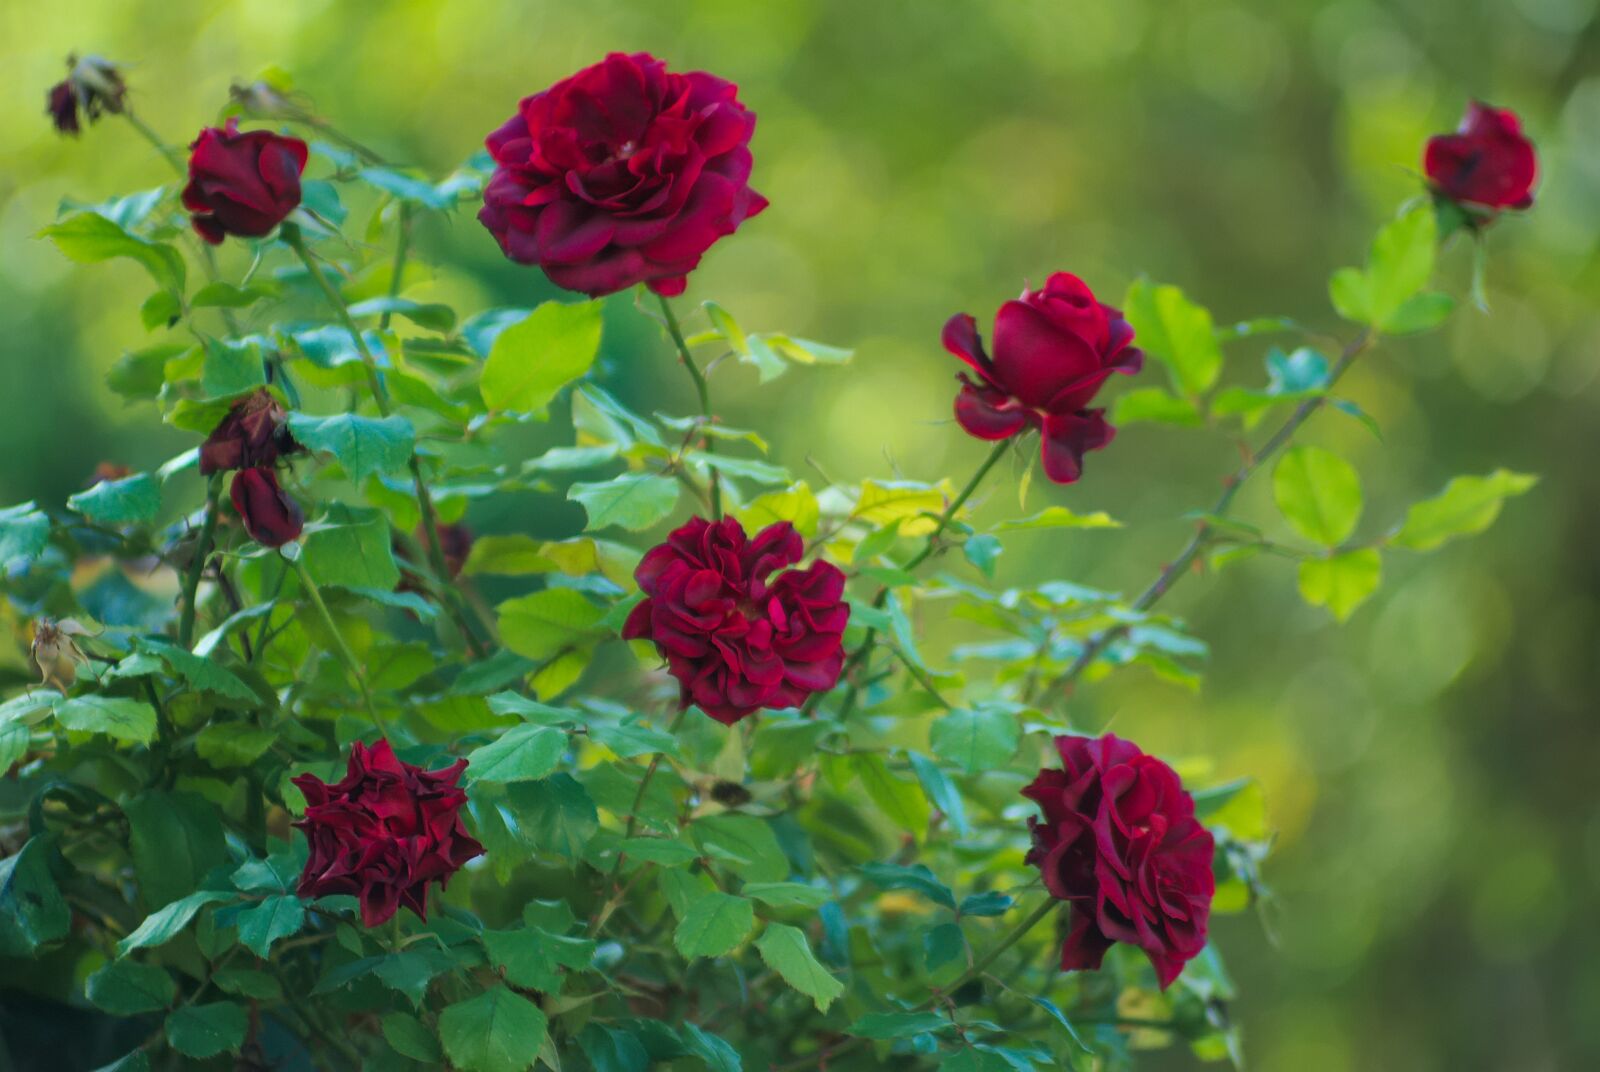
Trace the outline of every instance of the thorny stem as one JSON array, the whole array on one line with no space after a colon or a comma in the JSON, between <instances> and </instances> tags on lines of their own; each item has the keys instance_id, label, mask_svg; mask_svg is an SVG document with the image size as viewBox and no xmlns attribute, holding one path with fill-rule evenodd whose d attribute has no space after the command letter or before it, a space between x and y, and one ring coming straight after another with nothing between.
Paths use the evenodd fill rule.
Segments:
<instances>
[{"instance_id":1,"label":"thorny stem","mask_svg":"<svg viewBox=\"0 0 1600 1072\"><path fill-rule=\"evenodd\" d=\"M393 411L380 375L376 359L350 314L342 295L307 249L298 227L286 222L280 231L284 241L294 250L352 340L362 361L368 384L380 414L387 418ZM413 451L408 462L424 526L430 565L444 602L474 657L482 657L486 652L467 619L462 603L449 580L450 574L445 560L439 535L437 514L417 455Z\"/></svg>"},{"instance_id":2,"label":"thorny stem","mask_svg":"<svg viewBox=\"0 0 1600 1072\"><path fill-rule=\"evenodd\" d=\"M336 652L359 687L366 710L384 737L389 737L388 727L374 706L362 666L346 642L323 599L318 586L307 570L302 557L295 557L293 564L302 588L331 636Z\"/></svg>"},{"instance_id":3,"label":"thorny stem","mask_svg":"<svg viewBox=\"0 0 1600 1072\"><path fill-rule=\"evenodd\" d=\"M1223 490L1209 512L1209 518L1220 518L1226 515L1241 487L1293 438L1300 427L1326 403L1328 395L1324 394L1301 403L1281 427L1227 479ZM1201 523L1177 556L1165 565L1151 583L1130 605L1135 612L1147 611L1161 600L1198 559L1211 540L1217 527L1212 520ZM1088 639L1076 659L1047 685L1046 693L1060 698L1108 646L1128 631L1129 625L1122 623L1099 631ZM1330 372L1326 387L1330 389L1372 342L1371 331L1364 330L1347 344Z\"/></svg>"},{"instance_id":4,"label":"thorny stem","mask_svg":"<svg viewBox=\"0 0 1600 1072\"><path fill-rule=\"evenodd\" d=\"M192 647L196 616L196 602L199 583L210 551L218 516L222 474L214 474L208 485L205 509L205 517L184 582L179 633L179 642L186 651Z\"/></svg>"},{"instance_id":5,"label":"thorny stem","mask_svg":"<svg viewBox=\"0 0 1600 1072\"><path fill-rule=\"evenodd\" d=\"M985 477L1009 449L1009 441L1003 440L995 444L992 451L941 515L927 537L923 548L899 568L908 572L917 568L937 551L939 539L959 510L972 496ZM853 709L860 686L853 679L853 672L867 659L877 638L877 630L869 628L861 643L848 658L841 673L841 679L849 681L844 699L841 704L840 718L844 717ZM881 586L872 603L873 608L881 608L886 602L889 592L888 586ZM802 709L808 713L813 712L824 694L818 691L809 697Z\"/></svg>"},{"instance_id":6,"label":"thorny stem","mask_svg":"<svg viewBox=\"0 0 1600 1072\"><path fill-rule=\"evenodd\" d=\"M657 295L663 313L666 327L695 386L698 396L702 415L708 428L713 419L708 382L692 356L670 303L665 296ZM723 515L721 489L719 474L714 466L710 466L709 485L713 520L721 520ZM704 449L708 456L715 454L715 439L707 432L704 436Z\"/></svg>"}]
</instances>

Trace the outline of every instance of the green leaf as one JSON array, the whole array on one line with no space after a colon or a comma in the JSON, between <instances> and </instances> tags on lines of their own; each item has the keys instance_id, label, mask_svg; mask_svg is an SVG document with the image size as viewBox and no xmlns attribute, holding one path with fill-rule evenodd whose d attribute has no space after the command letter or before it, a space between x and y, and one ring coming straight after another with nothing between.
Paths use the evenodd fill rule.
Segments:
<instances>
[{"instance_id":1,"label":"green leaf","mask_svg":"<svg viewBox=\"0 0 1600 1072\"><path fill-rule=\"evenodd\" d=\"M52 239L64 255L79 263L95 263L118 257L128 257L141 263L161 288L181 294L185 286L185 266L181 253L171 245L149 241L134 235L112 220L93 212L78 212L44 228L39 235Z\"/></svg>"},{"instance_id":2,"label":"green leaf","mask_svg":"<svg viewBox=\"0 0 1600 1072\"><path fill-rule=\"evenodd\" d=\"M641 1041L628 1031L597 1022L590 1021L577 1036L577 1043L595 1072L648 1072L652 1065L651 1055Z\"/></svg>"},{"instance_id":3,"label":"green leaf","mask_svg":"<svg viewBox=\"0 0 1600 1072\"><path fill-rule=\"evenodd\" d=\"M448 1006L439 1016L439 1032L445 1053L454 1066L465 1072L522 1072L533 1064L547 1036L549 1021L537 1005L503 986L495 986L476 997Z\"/></svg>"},{"instance_id":4,"label":"green leaf","mask_svg":"<svg viewBox=\"0 0 1600 1072\"><path fill-rule=\"evenodd\" d=\"M1122 524L1101 510L1090 514L1077 514L1065 507L1052 506L1027 518L1000 522L990 530L995 533L1064 528L1119 528Z\"/></svg>"},{"instance_id":5,"label":"green leaf","mask_svg":"<svg viewBox=\"0 0 1600 1072\"><path fill-rule=\"evenodd\" d=\"M455 201L455 194L441 191L425 180L390 168L368 167L357 172L357 179L401 201L419 205L435 210L447 208Z\"/></svg>"},{"instance_id":6,"label":"green leaf","mask_svg":"<svg viewBox=\"0 0 1600 1072\"><path fill-rule=\"evenodd\" d=\"M555 770L567 746L567 733L559 728L524 724L513 727L497 740L472 752L465 773L466 782L500 782L529 781L543 778Z\"/></svg>"},{"instance_id":7,"label":"green leaf","mask_svg":"<svg viewBox=\"0 0 1600 1072\"><path fill-rule=\"evenodd\" d=\"M671 734L665 731L634 722L611 724L596 722L589 725L590 737L610 750L621 759L653 754L678 755L679 749L676 741Z\"/></svg>"},{"instance_id":8,"label":"green leaf","mask_svg":"<svg viewBox=\"0 0 1600 1072\"><path fill-rule=\"evenodd\" d=\"M65 938L71 921L71 911L63 898L51 873L50 856L56 852L54 835L47 834L29 839L17 854L0 861L0 956L32 956L40 947Z\"/></svg>"},{"instance_id":9,"label":"green leaf","mask_svg":"<svg viewBox=\"0 0 1600 1072\"><path fill-rule=\"evenodd\" d=\"M195 889L212 869L228 860L227 844L215 804L192 792L168 792L152 788L130 799L122 806L130 827L130 848L144 903L151 910L167 905Z\"/></svg>"},{"instance_id":10,"label":"green leaf","mask_svg":"<svg viewBox=\"0 0 1600 1072\"><path fill-rule=\"evenodd\" d=\"M734 513L749 532L756 532L779 521L790 521L803 536L815 535L820 519L820 505L807 483L799 482L785 489L767 493L757 497Z\"/></svg>"},{"instance_id":11,"label":"green leaf","mask_svg":"<svg viewBox=\"0 0 1600 1072\"><path fill-rule=\"evenodd\" d=\"M928 929L923 936L923 942L926 968L932 972L947 963L954 961L966 951L966 940L959 924L947 922L936 925Z\"/></svg>"},{"instance_id":12,"label":"green leaf","mask_svg":"<svg viewBox=\"0 0 1600 1072\"><path fill-rule=\"evenodd\" d=\"M834 898L834 894L830 890L797 882L746 882L740 890L740 894L772 907L792 907L817 908Z\"/></svg>"},{"instance_id":13,"label":"green leaf","mask_svg":"<svg viewBox=\"0 0 1600 1072\"><path fill-rule=\"evenodd\" d=\"M815 957L803 931L796 927L770 922L755 944L764 962L797 990L811 998L819 1011L825 1013L831 1005L844 991L844 986Z\"/></svg>"},{"instance_id":14,"label":"green leaf","mask_svg":"<svg viewBox=\"0 0 1600 1072\"><path fill-rule=\"evenodd\" d=\"M409 420L397 414L379 419L348 413L319 417L295 412L288 415L287 423L295 440L313 452L330 454L339 461L349 479L358 483L370 474L396 472L405 469L415 447L415 432Z\"/></svg>"},{"instance_id":15,"label":"green leaf","mask_svg":"<svg viewBox=\"0 0 1600 1072\"><path fill-rule=\"evenodd\" d=\"M210 765L217 768L235 768L249 766L266 753L279 738L276 732L244 722L210 723L195 736L196 753Z\"/></svg>"},{"instance_id":16,"label":"green leaf","mask_svg":"<svg viewBox=\"0 0 1600 1072\"><path fill-rule=\"evenodd\" d=\"M142 323L147 331L153 331L160 327L171 326L178 320L182 311L178 297L170 290L160 289L151 294L142 305L140 311Z\"/></svg>"},{"instance_id":17,"label":"green leaf","mask_svg":"<svg viewBox=\"0 0 1600 1072\"><path fill-rule=\"evenodd\" d=\"M1160 423L1197 428L1204 424L1204 419L1195 403L1188 399L1176 397L1164 388L1157 386L1147 386L1130 390L1118 396L1112 404L1111 422L1117 427L1140 422Z\"/></svg>"},{"instance_id":18,"label":"green leaf","mask_svg":"<svg viewBox=\"0 0 1600 1072\"><path fill-rule=\"evenodd\" d=\"M67 501L68 507L96 521L108 524L147 522L155 518L161 506L161 490L156 478L146 472L116 480L101 480L88 489L70 496Z\"/></svg>"},{"instance_id":19,"label":"green leaf","mask_svg":"<svg viewBox=\"0 0 1600 1072\"><path fill-rule=\"evenodd\" d=\"M165 1030L167 1040L174 1050L188 1057L199 1059L211 1058L226 1052L237 1052L244 1040L248 1027L248 1015L243 1007L230 1000L211 1003L185 1006L173 1011L166 1019Z\"/></svg>"},{"instance_id":20,"label":"green leaf","mask_svg":"<svg viewBox=\"0 0 1600 1072\"><path fill-rule=\"evenodd\" d=\"M930 1012L888 1012L866 1014L845 1029L848 1034L869 1039L880 1040L906 1038L925 1033L954 1029L955 1024L941 1015Z\"/></svg>"},{"instance_id":21,"label":"green leaf","mask_svg":"<svg viewBox=\"0 0 1600 1072\"><path fill-rule=\"evenodd\" d=\"M385 313L401 316L426 329L441 333L448 333L454 328L456 321L455 311L448 305L440 303L422 303L404 298L384 296L367 300L350 306L348 311L352 317L380 316Z\"/></svg>"},{"instance_id":22,"label":"green leaf","mask_svg":"<svg viewBox=\"0 0 1600 1072\"><path fill-rule=\"evenodd\" d=\"M591 531L615 525L631 531L642 531L665 519L677 505L680 485L669 477L640 473L627 473L605 482L572 484L568 490L568 499L584 506L588 519L585 529Z\"/></svg>"},{"instance_id":23,"label":"green leaf","mask_svg":"<svg viewBox=\"0 0 1600 1072\"><path fill-rule=\"evenodd\" d=\"M1426 285L1432 273L1437 249L1436 215L1426 205L1415 208L1383 227L1375 238L1369 258L1367 273L1372 303L1371 309L1374 325L1383 330L1390 330L1401 308Z\"/></svg>"},{"instance_id":24,"label":"green leaf","mask_svg":"<svg viewBox=\"0 0 1600 1072\"><path fill-rule=\"evenodd\" d=\"M726 813L700 819L691 825L690 830L697 844L708 854L721 861L732 871L749 882L777 882L789 877L790 866L771 825L766 821L754 816Z\"/></svg>"},{"instance_id":25,"label":"green leaf","mask_svg":"<svg viewBox=\"0 0 1600 1072\"><path fill-rule=\"evenodd\" d=\"M242 968L224 968L213 972L212 981L222 992L269 1002L281 1000L283 996L282 986L276 978L264 971Z\"/></svg>"},{"instance_id":26,"label":"green leaf","mask_svg":"<svg viewBox=\"0 0 1600 1072\"><path fill-rule=\"evenodd\" d=\"M548 588L503 602L497 609L502 641L506 647L520 655L537 660L549 658L565 648L597 635L597 628L606 612L581 593L571 588Z\"/></svg>"},{"instance_id":27,"label":"green leaf","mask_svg":"<svg viewBox=\"0 0 1600 1072\"><path fill-rule=\"evenodd\" d=\"M1423 292L1408 299L1382 324L1382 329L1390 334L1398 335L1424 332L1439 326L1453 311L1456 302L1450 295L1436 292Z\"/></svg>"},{"instance_id":28,"label":"green leaf","mask_svg":"<svg viewBox=\"0 0 1600 1072\"><path fill-rule=\"evenodd\" d=\"M134 932L119 942L117 948L119 958L136 949L162 945L180 933L203 907L210 904L233 899L235 895L229 892L213 890L199 890L167 905L146 918Z\"/></svg>"},{"instance_id":29,"label":"green leaf","mask_svg":"<svg viewBox=\"0 0 1600 1072\"><path fill-rule=\"evenodd\" d=\"M684 1044L696 1056L706 1063L707 1072L742 1072L742 1061L737 1051L728 1043L718 1036L705 1031L695 1024L686 1022L682 1026Z\"/></svg>"},{"instance_id":30,"label":"green leaf","mask_svg":"<svg viewBox=\"0 0 1600 1072\"><path fill-rule=\"evenodd\" d=\"M925 830L930 815L927 803L918 785L892 773L882 756L872 753L860 753L851 757L850 764L870 798L890 821L900 830L920 838Z\"/></svg>"},{"instance_id":31,"label":"green leaf","mask_svg":"<svg viewBox=\"0 0 1600 1072\"><path fill-rule=\"evenodd\" d=\"M260 705L260 697L233 672L213 659L187 651L174 643L158 638L139 637L134 640L136 650L157 656L177 675L193 688L252 705Z\"/></svg>"},{"instance_id":32,"label":"green leaf","mask_svg":"<svg viewBox=\"0 0 1600 1072\"><path fill-rule=\"evenodd\" d=\"M1329 295L1331 303L1340 316L1355 323L1370 323L1372 319L1372 303L1371 290L1366 274L1358 268L1346 267L1336 270L1331 276L1329 282Z\"/></svg>"},{"instance_id":33,"label":"green leaf","mask_svg":"<svg viewBox=\"0 0 1600 1072\"><path fill-rule=\"evenodd\" d=\"M486 406L495 411L542 412L562 388L586 374L598 354L601 336L601 301L591 301L577 304L543 303L520 321L502 330L495 340L481 373L480 390Z\"/></svg>"},{"instance_id":34,"label":"green leaf","mask_svg":"<svg viewBox=\"0 0 1600 1072\"><path fill-rule=\"evenodd\" d=\"M397 1011L386 1014L381 1021L382 1034L391 1047L401 1055L426 1064L439 1065L443 1055L439 1042L430 1030L416 1016L403 1012Z\"/></svg>"},{"instance_id":35,"label":"green leaf","mask_svg":"<svg viewBox=\"0 0 1600 1072\"><path fill-rule=\"evenodd\" d=\"M514 985L547 993L559 992L562 978L558 966L578 971L588 968L593 958L596 944L593 940L552 935L534 926L510 930L484 930L481 936L491 963L505 974L505 978Z\"/></svg>"},{"instance_id":36,"label":"green leaf","mask_svg":"<svg viewBox=\"0 0 1600 1072\"><path fill-rule=\"evenodd\" d=\"M1287 451L1276 466L1273 476L1274 497L1283 516L1305 538L1329 547L1343 543L1354 531L1362 511L1362 493L1359 478L1353 467L1337 454L1319 447L1297 446Z\"/></svg>"},{"instance_id":37,"label":"green leaf","mask_svg":"<svg viewBox=\"0 0 1600 1072\"><path fill-rule=\"evenodd\" d=\"M281 894L268 897L259 904L240 913L236 920L240 943L262 959L267 958L272 945L277 941L298 933L305 923L305 906L297 896Z\"/></svg>"},{"instance_id":38,"label":"green leaf","mask_svg":"<svg viewBox=\"0 0 1600 1072\"><path fill-rule=\"evenodd\" d=\"M1203 307L1191 301L1175 286L1157 286L1140 279L1131 285L1125 298L1124 315L1134 329L1138 345L1147 353L1168 365L1174 385L1186 396L1201 396L1215 383L1221 371L1222 356L1211 314Z\"/></svg>"},{"instance_id":39,"label":"green leaf","mask_svg":"<svg viewBox=\"0 0 1600 1072\"><path fill-rule=\"evenodd\" d=\"M26 561L35 558L44 548L48 541L50 530L50 519L30 501L0 511L0 567L10 568L17 560Z\"/></svg>"},{"instance_id":40,"label":"green leaf","mask_svg":"<svg viewBox=\"0 0 1600 1072\"><path fill-rule=\"evenodd\" d=\"M753 904L747 899L718 892L708 892L692 901L674 933L674 944L682 955L689 958L722 956L732 951L744 940L754 925Z\"/></svg>"},{"instance_id":41,"label":"green leaf","mask_svg":"<svg viewBox=\"0 0 1600 1072\"><path fill-rule=\"evenodd\" d=\"M400 582L400 572L394 560L389 524L380 512L330 502L325 520L306 532L302 539L303 559L313 579L321 586L336 586L354 589L365 588L392 590Z\"/></svg>"},{"instance_id":42,"label":"green leaf","mask_svg":"<svg viewBox=\"0 0 1600 1072\"><path fill-rule=\"evenodd\" d=\"M559 772L537 782L515 783L508 788L508 796L513 812L531 843L560 853L572 859L580 858L585 846L598 829L598 814L593 801L581 784L569 774Z\"/></svg>"},{"instance_id":43,"label":"green leaf","mask_svg":"<svg viewBox=\"0 0 1600 1072\"><path fill-rule=\"evenodd\" d=\"M930 730L930 745L935 755L971 774L984 772L1004 766L1015 753L1020 741L1020 731L1015 713L999 705L981 704L971 709L959 709L951 712L933 724Z\"/></svg>"},{"instance_id":44,"label":"green leaf","mask_svg":"<svg viewBox=\"0 0 1600 1072\"><path fill-rule=\"evenodd\" d=\"M109 962L87 978L85 985L86 997L97 1007L116 1016L131 1016L165 1009L175 1000L177 992L176 984L169 973L162 967L125 960Z\"/></svg>"},{"instance_id":45,"label":"green leaf","mask_svg":"<svg viewBox=\"0 0 1600 1072\"><path fill-rule=\"evenodd\" d=\"M965 836L970 833L965 807L959 792L944 772L932 761L918 753L912 752L908 756L913 769L929 800L946 818L959 835Z\"/></svg>"},{"instance_id":46,"label":"green leaf","mask_svg":"<svg viewBox=\"0 0 1600 1072\"><path fill-rule=\"evenodd\" d=\"M143 744L149 743L155 736L157 724L156 712L150 704L122 697L92 694L64 699L57 704L55 712L58 722L67 729L82 732L103 733L114 739Z\"/></svg>"},{"instance_id":47,"label":"green leaf","mask_svg":"<svg viewBox=\"0 0 1600 1072\"><path fill-rule=\"evenodd\" d=\"M1455 538L1484 531L1497 519L1505 499L1525 493L1537 484L1539 477L1500 469L1485 476L1460 476L1452 479L1438 496L1412 505L1399 529L1389 540L1393 545L1420 551L1432 550Z\"/></svg>"},{"instance_id":48,"label":"green leaf","mask_svg":"<svg viewBox=\"0 0 1600 1072\"><path fill-rule=\"evenodd\" d=\"M1299 587L1303 598L1310 605L1327 607L1341 623L1378 588L1381 575L1381 561L1379 553L1372 549L1362 549L1326 558L1315 558L1302 561L1299 567Z\"/></svg>"},{"instance_id":49,"label":"green leaf","mask_svg":"<svg viewBox=\"0 0 1600 1072\"><path fill-rule=\"evenodd\" d=\"M883 889L903 889L915 891L943 906L954 909L956 904L953 892L924 865L918 864L909 866L881 863L869 863L861 866L860 870L863 877Z\"/></svg>"},{"instance_id":50,"label":"green leaf","mask_svg":"<svg viewBox=\"0 0 1600 1072\"><path fill-rule=\"evenodd\" d=\"M223 281L215 281L207 284L199 289L190 299L190 305L194 308L216 307L221 308L240 308L249 306L264 297L272 296L276 293L275 289L259 284L242 287Z\"/></svg>"},{"instance_id":51,"label":"green leaf","mask_svg":"<svg viewBox=\"0 0 1600 1072\"><path fill-rule=\"evenodd\" d=\"M259 344L248 341L239 342L209 338L204 339L204 356L201 373L201 387L206 399L217 400L230 398L253 391L266 384L266 375Z\"/></svg>"}]
</instances>

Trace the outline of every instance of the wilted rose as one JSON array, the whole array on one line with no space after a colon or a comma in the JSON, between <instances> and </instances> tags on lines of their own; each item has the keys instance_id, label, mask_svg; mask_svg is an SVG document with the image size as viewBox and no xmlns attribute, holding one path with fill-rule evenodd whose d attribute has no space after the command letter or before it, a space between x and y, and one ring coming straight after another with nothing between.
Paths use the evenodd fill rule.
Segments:
<instances>
[{"instance_id":1,"label":"wilted rose","mask_svg":"<svg viewBox=\"0 0 1600 1072\"><path fill-rule=\"evenodd\" d=\"M230 490L231 500L249 535L263 546L278 547L299 537L303 528L303 514L298 504L280 486L274 471L268 468L250 468L239 471L233 478Z\"/></svg>"}]
</instances>

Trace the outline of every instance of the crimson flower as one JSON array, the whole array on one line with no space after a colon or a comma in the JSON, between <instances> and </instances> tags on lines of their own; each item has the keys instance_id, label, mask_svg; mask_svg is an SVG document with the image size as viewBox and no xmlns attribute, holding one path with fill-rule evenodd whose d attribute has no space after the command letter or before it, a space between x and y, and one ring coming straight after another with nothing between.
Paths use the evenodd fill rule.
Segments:
<instances>
[{"instance_id":1,"label":"crimson flower","mask_svg":"<svg viewBox=\"0 0 1600 1072\"><path fill-rule=\"evenodd\" d=\"M286 411L266 389L261 388L234 403L201 447L198 468L202 476L221 471L273 465L281 455L293 453L300 449L286 425Z\"/></svg>"},{"instance_id":2,"label":"crimson flower","mask_svg":"<svg viewBox=\"0 0 1600 1072\"><path fill-rule=\"evenodd\" d=\"M1100 408L1087 408L1111 372L1136 373L1142 366L1143 352L1130 345L1134 332L1118 310L1097 301L1089 287L1075 275L1059 272L1050 276L1042 290L1025 290L1020 299L1005 302L996 314L992 358L985 350L973 316L958 313L944 325L942 340L946 349L969 365L979 378L975 381L961 373L962 388L955 401L955 416L961 427L976 438L993 441L1006 439L1033 428L1041 431L1043 469L1052 481L1069 485L1081 477L1083 453L1107 446L1116 433Z\"/></svg>"},{"instance_id":3,"label":"crimson flower","mask_svg":"<svg viewBox=\"0 0 1600 1072\"><path fill-rule=\"evenodd\" d=\"M265 547L278 547L298 538L302 532L304 519L302 509L281 487L273 470L269 468L250 468L239 471L233 478L230 489L230 498L249 535Z\"/></svg>"},{"instance_id":4,"label":"crimson flower","mask_svg":"<svg viewBox=\"0 0 1600 1072\"><path fill-rule=\"evenodd\" d=\"M190 212L194 230L208 243L220 244L226 236L263 237L281 222L302 202L300 177L308 160L306 142L260 129L239 133L236 119L229 119L226 128L204 128L192 144L189 162L189 181L183 192L183 204Z\"/></svg>"},{"instance_id":5,"label":"crimson flower","mask_svg":"<svg viewBox=\"0 0 1600 1072\"><path fill-rule=\"evenodd\" d=\"M729 726L759 709L797 706L813 693L836 685L843 666L842 637L851 612L843 598L845 575L830 563L815 561L804 569L792 568L804 555L804 542L788 521L767 526L751 540L735 518L713 522L695 517L644 556L634 575L647 598L632 610L621 633L627 639L651 639L680 683L682 705L695 704L713 718Z\"/></svg>"},{"instance_id":6,"label":"crimson flower","mask_svg":"<svg viewBox=\"0 0 1600 1072\"><path fill-rule=\"evenodd\" d=\"M764 209L768 201L748 186L753 159L748 147L756 117L737 98L737 85L703 72L675 73L648 53L615 54L521 101L517 113L485 140L497 167L487 186L479 218L512 261L537 265L559 286L600 297L644 281L656 293L671 297L685 290L687 276L712 244Z\"/></svg>"},{"instance_id":7,"label":"crimson flower","mask_svg":"<svg viewBox=\"0 0 1600 1072\"><path fill-rule=\"evenodd\" d=\"M1163 990L1179 975L1185 963L1203 950L1214 889L1213 838L1194 817L1194 802L1171 767L1127 741L1108 734L1097 739L1074 736L1054 738L1064 769L1044 769L1022 793L1041 807L1043 818L1030 820L1033 845L1026 862L1038 866L1049 893L1071 904L1070 930L1062 945L1061 970L1099 969L1105 951L1119 940L1139 947L1148 955Z\"/></svg>"},{"instance_id":8,"label":"crimson flower","mask_svg":"<svg viewBox=\"0 0 1600 1072\"><path fill-rule=\"evenodd\" d=\"M428 885L437 881L442 888L466 862L484 853L483 846L466 832L459 815L467 794L456 785L467 760L433 772L397 759L387 739L370 746L353 743L344 780L329 785L309 773L291 779L307 800L304 818L294 824L305 833L311 850L296 891L305 899L344 893L359 898L363 925L373 928L389 920L402 905L426 921Z\"/></svg>"},{"instance_id":9,"label":"crimson flower","mask_svg":"<svg viewBox=\"0 0 1600 1072\"><path fill-rule=\"evenodd\" d=\"M1471 101L1456 133L1433 136L1427 143L1424 158L1424 173L1437 191L1449 200L1483 206L1492 210L1528 208L1533 202L1532 188L1538 171L1534 145L1522 134L1520 121L1514 112Z\"/></svg>"}]
</instances>

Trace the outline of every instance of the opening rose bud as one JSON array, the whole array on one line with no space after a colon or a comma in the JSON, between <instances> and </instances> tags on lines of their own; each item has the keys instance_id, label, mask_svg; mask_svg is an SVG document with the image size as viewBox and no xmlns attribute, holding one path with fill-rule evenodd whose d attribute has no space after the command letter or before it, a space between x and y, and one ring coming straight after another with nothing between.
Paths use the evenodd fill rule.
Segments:
<instances>
[{"instance_id":1,"label":"opening rose bud","mask_svg":"<svg viewBox=\"0 0 1600 1072\"><path fill-rule=\"evenodd\" d=\"M1533 202L1532 190L1538 172L1534 145L1522 134L1520 121L1514 112L1474 101L1470 104L1457 132L1435 136L1427 142L1423 166L1430 184L1442 196L1456 202L1496 210L1528 208Z\"/></svg>"},{"instance_id":2,"label":"opening rose bud","mask_svg":"<svg viewBox=\"0 0 1600 1072\"><path fill-rule=\"evenodd\" d=\"M274 471L266 468L252 468L239 471L233 479L230 490L231 500L249 535L263 546L278 547L299 537L303 528L303 514L300 507L280 486Z\"/></svg>"},{"instance_id":3,"label":"opening rose bud","mask_svg":"<svg viewBox=\"0 0 1600 1072\"><path fill-rule=\"evenodd\" d=\"M220 244L226 236L261 237L269 233L301 203L300 177L307 163L307 146L303 141L261 130L239 133L236 120L230 119L226 128L204 128L191 146L188 183L183 192L183 203L190 212L194 230L210 244Z\"/></svg>"},{"instance_id":4,"label":"opening rose bud","mask_svg":"<svg viewBox=\"0 0 1600 1072\"><path fill-rule=\"evenodd\" d=\"M770 525L750 540L736 518L713 523L696 517L644 556L634 575L647 598L632 610L621 633L627 639L651 639L680 685L682 705L696 704L710 717L730 725L760 709L796 707L813 693L836 685L843 666L842 637L851 612L843 598L845 575L830 563L815 561L803 569L792 568L804 555L804 542L788 521Z\"/></svg>"},{"instance_id":5,"label":"opening rose bud","mask_svg":"<svg viewBox=\"0 0 1600 1072\"><path fill-rule=\"evenodd\" d=\"M707 248L768 205L748 184L753 159L748 147L756 117L737 100L738 86L704 72L674 73L650 54L615 54L522 101L515 115L485 140L497 167L486 189L479 218L512 261L539 266L557 285L599 297L641 282L665 297L679 294Z\"/></svg>"},{"instance_id":6,"label":"opening rose bud","mask_svg":"<svg viewBox=\"0 0 1600 1072\"><path fill-rule=\"evenodd\" d=\"M1185 964L1204 949L1214 886L1212 835L1195 819L1193 800L1169 765L1109 733L1097 739L1065 735L1053 739L1064 767L1043 770L1022 793L1041 807L1043 817L1030 820L1033 845L1025 861L1039 868L1049 894L1071 904L1070 928L1061 950L1061 970L1099 969L1105 952L1118 940L1141 948L1148 956L1163 990L1176 979Z\"/></svg>"},{"instance_id":7,"label":"opening rose bud","mask_svg":"<svg viewBox=\"0 0 1600 1072\"><path fill-rule=\"evenodd\" d=\"M1097 301L1087 284L1071 273L1057 272L1037 291L1025 290L1020 299L1005 302L996 315L992 358L985 350L974 319L966 313L953 316L943 328L943 345L978 374L977 382L963 374L958 377L963 386L954 403L956 420L971 436L989 441L1004 440L1033 428L1041 431L1043 469L1052 481L1068 485L1081 477L1083 454L1109 445L1115 434L1102 409L1087 407L1112 372L1134 374L1142 368L1143 352L1130 345L1134 332L1118 310Z\"/></svg>"},{"instance_id":8,"label":"opening rose bud","mask_svg":"<svg viewBox=\"0 0 1600 1072\"><path fill-rule=\"evenodd\" d=\"M467 794L456 785L468 762L464 759L434 772L397 759L387 739L368 747L359 741L352 745L345 779L329 785L309 773L291 779L307 800L305 816L293 825L304 832L311 850L296 891L303 899L340 894L357 896L364 926L379 927L404 906L426 921L428 886L436 881L442 889L466 862L484 853L483 846L466 832L459 815Z\"/></svg>"}]
</instances>

